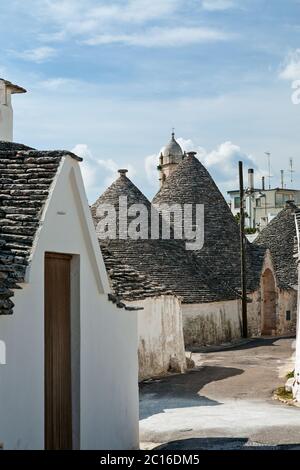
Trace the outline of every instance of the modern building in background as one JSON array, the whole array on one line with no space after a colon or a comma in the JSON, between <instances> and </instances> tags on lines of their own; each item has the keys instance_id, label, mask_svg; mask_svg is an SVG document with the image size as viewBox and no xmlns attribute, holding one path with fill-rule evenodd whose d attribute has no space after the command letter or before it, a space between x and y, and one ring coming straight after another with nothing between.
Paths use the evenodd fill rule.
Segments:
<instances>
[{"instance_id":1,"label":"modern building in background","mask_svg":"<svg viewBox=\"0 0 300 470\"><path fill-rule=\"evenodd\" d=\"M285 206L287 201L293 201L296 206L300 207L300 190L275 187L277 188L266 189L264 176L262 179L261 189L254 187L254 169L248 169L248 185L245 196L246 224L247 228L261 230L268 225ZM234 190L232 191L228 191L230 198L229 205L234 216L238 215L240 211L240 195L239 190Z\"/></svg>"}]
</instances>

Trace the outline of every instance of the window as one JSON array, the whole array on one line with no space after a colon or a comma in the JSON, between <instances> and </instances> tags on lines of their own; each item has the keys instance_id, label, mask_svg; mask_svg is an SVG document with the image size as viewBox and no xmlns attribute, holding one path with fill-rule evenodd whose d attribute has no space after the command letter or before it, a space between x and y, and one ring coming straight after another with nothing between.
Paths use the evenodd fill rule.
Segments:
<instances>
[{"instance_id":1,"label":"window","mask_svg":"<svg viewBox=\"0 0 300 470\"><path fill-rule=\"evenodd\" d=\"M286 202L286 201L293 200L294 200L294 194L290 193L276 193L275 198L275 206L278 207L284 207Z\"/></svg>"},{"instance_id":2,"label":"window","mask_svg":"<svg viewBox=\"0 0 300 470\"><path fill-rule=\"evenodd\" d=\"M275 206L278 207L283 207L284 203L284 195L281 193L276 193L275 196Z\"/></svg>"},{"instance_id":3,"label":"window","mask_svg":"<svg viewBox=\"0 0 300 470\"><path fill-rule=\"evenodd\" d=\"M234 198L234 209L236 209L240 208L240 198L241 197L237 196L235 197Z\"/></svg>"},{"instance_id":4,"label":"window","mask_svg":"<svg viewBox=\"0 0 300 470\"><path fill-rule=\"evenodd\" d=\"M257 198L256 201L256 207L259 207L257 208L261 207L261 198Z\"/></svg>"},{"instance_id":5,"label":"window","mask_svg":"<svg viewBox=\"0 0 300 470\"><path fill-rule=\"evenodd\" d=\"M291 312L292 311L288 310L286 312L286 321L291 321Z\"/></svg>"}]
</instances>

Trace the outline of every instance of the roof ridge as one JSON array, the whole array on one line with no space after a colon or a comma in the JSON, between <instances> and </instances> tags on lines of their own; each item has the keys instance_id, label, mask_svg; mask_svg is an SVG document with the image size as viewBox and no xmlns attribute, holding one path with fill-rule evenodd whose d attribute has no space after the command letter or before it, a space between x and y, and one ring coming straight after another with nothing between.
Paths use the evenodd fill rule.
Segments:
<instances>
[{"instance_id":1,"label":"roof ridge","mask_svg":"<svg viewBox=\"0 0 300 470\"><path fill-rule=\"evenodd\" d=\"M13 303L11 299L14 294L13 290L18 288L19 284L24 282L25 272L39 225L44 206L49 196L51 186L57 173L62 157L69 155L78 161L82 160L71 152L61 151L43 151L23 149L5 150L0 152L0 247L0 314L13 314Z\"/></svg>"}]
</instances>

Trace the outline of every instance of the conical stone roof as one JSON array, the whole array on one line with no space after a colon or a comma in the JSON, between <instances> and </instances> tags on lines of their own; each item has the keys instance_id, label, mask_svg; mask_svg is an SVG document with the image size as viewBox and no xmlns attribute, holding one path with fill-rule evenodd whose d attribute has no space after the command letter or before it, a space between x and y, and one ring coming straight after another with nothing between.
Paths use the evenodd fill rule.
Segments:
<instances>
[{"instance_id":1,"label":"conical stone roof","mask_svg":"<svg viewBox=\"0 0 300 470\"><path fill-rule=\"evenodd\" d=\"M97 200L91 207L92 216L97 230L97 226L101 220L106 216L104 215L100 216L99 208L105 205L109 205L113 206L116 212L116 220L117 224L116 229L116 235L119 235L119 217L123 212L121 204L125 204L129 207L135 204L142 204L148 211L149 216L148 219L148 226L150 229L151 203L135 185L131 181L126 175L127 170L119 170L120 175L102 195ZM129 217L128 218L128 225L135 217ZM126 196L126 201L123 200Z\"/></svg>"},{"instance_id":2,"label":"conical stone roof","mask_svg":"<svg viewBox=\"0 0 300 470\"><path fill-rule=\"evenodd\" d=\"M184 303L199 303L233 299L237 297L237 293L227 289L220 285L210 285L196 260L190 252L186 251L184 242L180 240L150 239L126 240L106 238L98 240L103 250L104 260L109 271L111 256L121 264L130 267L142 276L146 276L148 280L163 287L167 291L181 298ZM127 196L129 204L143 203L151 211L151 204L147 199L125 175L121 175L97 200L91 209L95 224L100 221L96 211L100 204L114 204L118 213L119 197ZM122 291L122 286L118 285L120 292ZM144 285L145 291L147 291L147 285ZM129 287L124 285L124 290ZM131 295L127 293L127 299Z\"/></svg>"},{"instance_id":3,"label":"conical stone roof","mask_svg":"<svg viewBox=\"0 0 300 470\"><path fill-rule=\"evenodd\" d=\"M223 283L233 289L240 290L241 283L240 278L240 242L239 227L235 220L227 203L209 173L197 158L192 153L187 156L166 180L160 190L153 199L153 204L159 208L163 203L172 204L202 204L204 208L204 245L202 249L194 252L204 272L216 285ZM257 252L247 243L248 269L248 278L247 287L250 292L258 287L261 264L261 256L258 260Z\"/></svg>"},{"instance_id":4,"label":"conical stone roof","mask_svg":"<svg viewBox=\"0 0 300 470\"><path fill-rule=\"evenodd\" d=\"M286 208L279 212L279 213L261 232L254 242L255 246L263 247L269 249L271 254L277 279L277 283L279 287L285 289L294 287L298 284L297 267L297 260L294 255L295 241L297 238L295 219L295 212L299 211L296 205L291 202L288 202Z\"/></svg>"},{"instance_id":5,"label":"conical stone roof","mask_svg":"<svg viewBox=\"0 0 300 470\"><path fill-rule=\"evenodd\" d=\"M119 176L109 187L97 200L92 207L92 211L93 213L100 204L110 203L116 207L119 203L119 197L126 196L128 199L128 205L139 203L144 204L148 207L152 206L150 202L137 187L133 184L131 180L126 176L127 170L119 170Z\"/></svg>"}]
</instances>

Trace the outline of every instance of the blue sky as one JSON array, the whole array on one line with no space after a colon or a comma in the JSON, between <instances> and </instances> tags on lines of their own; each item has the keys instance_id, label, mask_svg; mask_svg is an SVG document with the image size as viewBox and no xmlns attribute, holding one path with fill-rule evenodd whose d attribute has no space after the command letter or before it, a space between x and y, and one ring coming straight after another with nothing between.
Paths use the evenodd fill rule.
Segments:
<instances>
[{"instance_id":1,"label":"blue sky","mask_svg":"<svg viewBox=\"0 0 300 470\"><path fill-rule=\"evenodd\" d=\"M128 167L132 179L147 196L151 197L157 191L156 156L169 139L172 127L184 148L198 150L200 159L207 167L222 190L232 189L236 184L237 162L241 157L247 165L256 167L257 181L266 171L266 150L272 153L273 185L279 185L280 169L288 170L290 156L294 158L295 174L293 187L300 186L300 135L299 128L300 106L292 103L292 83L300 77L300 0L27 0L12 0L0 3L0 39L1 47L0 76L27 88L30 93L14 97L15 121L15 140L40 148L57 148L74 149L84 157L83 172L90 203L94 200L115 177L117 167ZM286 185L291 185L286 170Z\"/></svg>"}]
</instances>

